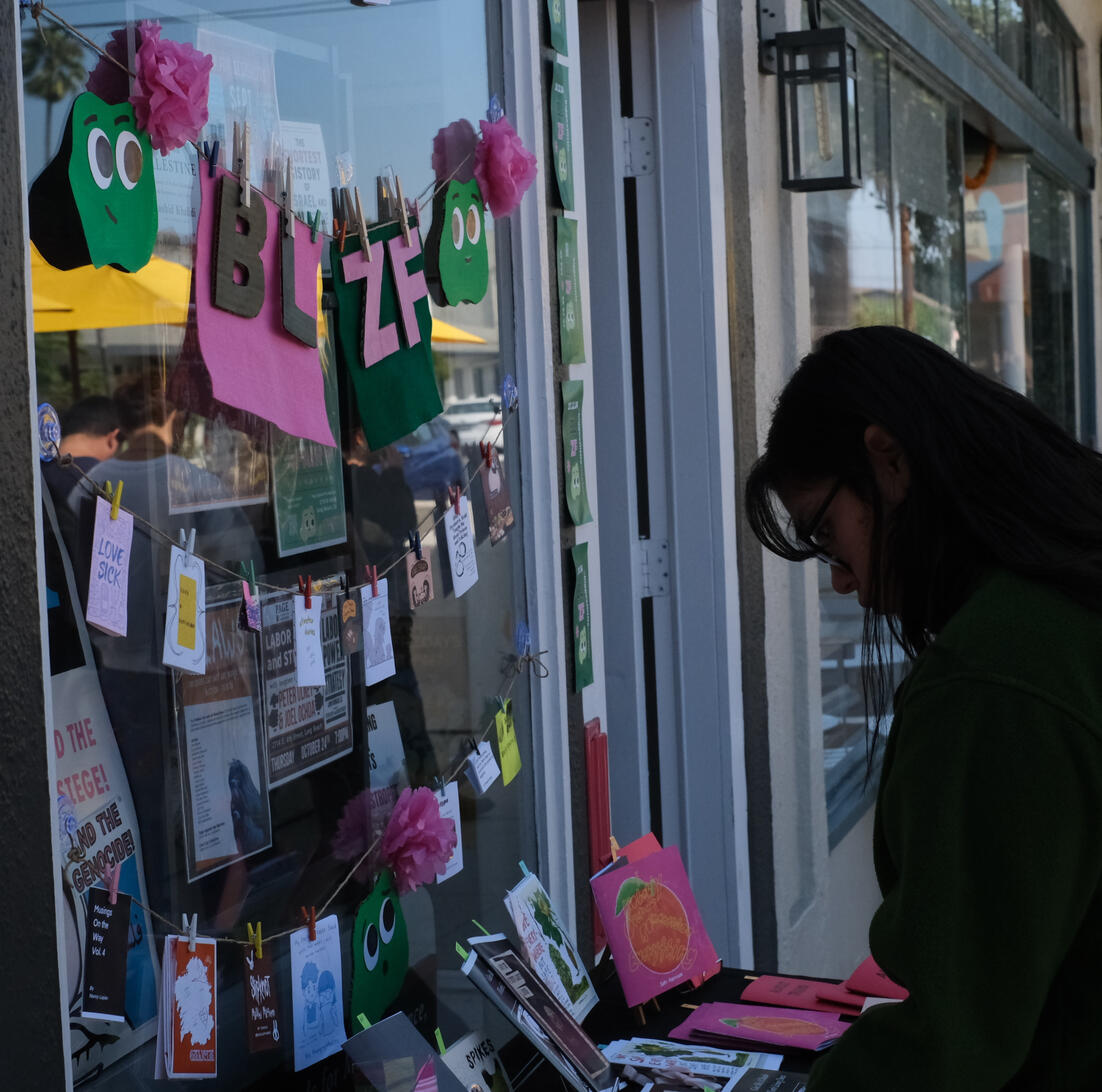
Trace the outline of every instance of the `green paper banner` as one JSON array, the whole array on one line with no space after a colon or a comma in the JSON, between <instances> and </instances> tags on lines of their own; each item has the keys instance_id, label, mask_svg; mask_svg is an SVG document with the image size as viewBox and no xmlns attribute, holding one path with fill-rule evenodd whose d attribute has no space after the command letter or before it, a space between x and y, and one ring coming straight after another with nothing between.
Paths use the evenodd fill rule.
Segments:
<instances>
[{"instance_id":1,"label":"green paper banner","mask_svg":"<svg viewBox=\"0 0 1102 1092\"><path fill-rule=\"evenodd\" d=\"M563 410L562 415L562 433L564 476L564 488L568 509L575 526L590 522L592 518L587 495L584 452L582 410L584 395L584 383L580 380L568 380L561 384Z\"/></svg>"},{"instance_id":2,"label":"green paper banner","mask_svg":"<svg viewBox=\"0 0 1102 1092\"><path fill-rule=\"evenodd\" d=\"M567 41L567 33L564 0L547 0L550 29L550 40L552 48L558 53L565 56L568 52Z\"/></svg>"},{"instance_id":3,"label":"green paper banner","mask_svg":"<svg viewBox=\"0 0 1102 1092\"><path fill-rule=\"evenodd\" d=\"M330 246L333 289L337 302L336 330L337 354L352 383L368 446L375 451L412 432L416 427L438 415L443 409L436 384L431 349L431 319L424 277L424 259L420 252L405 262L404 281L415 316L420 339L411 346L402 318L392 258L386 243L402 234L399 224L389 224L367 231L375 263L370 275L383 278L378 296L368 289L369 277L347 282L341 258L360 252L359 235L347 237L342 251L336 239ZM378 344L392 337L398 348L365 368L363 355L366 325L370 336ZM412 237L420 243L415 217L409 220Z\"/></svg>"},{"instance_id":4,"label":"green paper banner","mask_svg":"<svg viewBox=\"0 0 1102 1092\"><path fill-rule=\"evenodd\" d=\"M282 557L345 542L347 533L341 450L285 434L274 426L269 430L271 438L271 471L278 554ZM340 428L335 359L330 339L326 336L319 344L327 414L334 437L340 437Z\"/></svg>"},{"instance_id":5,"label":"green paper banner","mask_svg":"<svg viewBox=\"0 0 1102 1092\"><path fill-rule=\"evenodd\" d=\"M574 187L569 78L569 69L557 60L554 66L551 85L550 105L553 159L557 184L563 209L574 210Z\"/></svg>"},{"instance_id":6,"label":"green paper banner","mask_svg":"<svg viewBox=\"0 0 1102 1092\"><path fill-rule=\"evenodd\" d=\"M571 548L571 557L574 567L574 588L572 622L575 672L574 691L578 692L593 682L594 676L592 657L592 647L588 574L588 544L584 543Z\"/></svg>"},{"instance_id":7,"label":"green paper banner","mask_svg":"<svg viewBox=\"0 0 1102 1092\"><path fill-rule=\"evenodd\" d=\"M557 264L561 354L563 364L576 364L585 362L585 351L579 288L578 222L562 216L556 216Z\"/></svg>"}]
</instances>

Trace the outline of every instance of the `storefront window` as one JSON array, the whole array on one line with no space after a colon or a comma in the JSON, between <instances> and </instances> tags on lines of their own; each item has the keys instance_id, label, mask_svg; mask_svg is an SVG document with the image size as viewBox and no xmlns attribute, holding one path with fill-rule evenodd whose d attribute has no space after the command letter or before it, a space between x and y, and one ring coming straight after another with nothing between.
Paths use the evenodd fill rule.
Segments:
<instances>
[{"instance_id":1,"label":"storefront window","mask_svg":"<svg viewBox=\"0 0 1102 1092\"><path fill-rule=\"evenodd\" d=\"M477 125L500 82L500 48L481 0L432 0L378 7L236 5L231 12L167 0L162 5L58 3L55 11L103 48L117 30L124 63L133 61L135 21L159 20L163 39L190 43L213 58L206 140L228 164L235 122L249 124L251 185L277 199L290 158L295 212L322 215L318 364L332 446L293 434L217 399L196 344L196 284L212 272L197 255L202 162L191 145L152 159L159 223L151 260L130 271L85 262L65 271L32 252L38 396L61 411L62 439L105 430L112 441L82 455L79 466L98 483L123 481L122 509L134 513L127 633L116 637L82 624L91 570L92 491L75 469L54 466L48 482L56 518L46 528L53 686L57 733L66 937L62 958L70 993L74 1082L102 1088L153 1087L157 1000L153 970L164 935L196 912L200 935L218 938L218 1076L210 1088L289 1087L296 1064L290 952L286 937L267 942L287 1032L264 1052L250 1053L243 967L247 923L262 923L265 939L301 925L300 906L338 915L343 961L335 1011L348 1021L356 913L375 874L353 876L338 831L351 813L375 830L400 787L454 785L463 856L462 871L399 900L408 930L410 971L394 1001L431 1041L438 1026L448 1042L481 1027L506 1040L505 1025L460 973L454 947L478 921L503 923L502 893L518 880L517 861L538 867L528 675L515 672L514 630L526 603L517 420L501 407L502 380L517 369L498 333L511 327L509 241L487 212L481 233L489 285L478 303L434 307L427 401L443 396L444 409L388 443L371 442L337 339L336 287L329 255L333 187L358 187L368 223L391 218L379 191L420 197L420 235L428 250L433 209L433 138L459 117ZM64 146L86 155L88 129L69 110L102 58L44 19L45 37L29 22L24 31L27 175L33 181ZM134 909L124 1023L81 1019L88 896L106 845L125 863L120 884L156 913ZM192 529L207 588L189 606L208 655L203 676L174 671L162 664L171 555L167 543ZM365 565L384 575L395 672L367 686L364 667L383 631L368 623L353 655L341 648L345 598L366 583ZM522 768L508 788L478 796L462 772L472 744L493 725L501 695L512 699ZM286 656L300 575L321 602L324 686L298 686L294 661ZM478 582L457 596L461 572L449 564L442 523L450 488L468 483ZM242 560L255 568L263 627L259 635L239 628ZM423 601L425 574L407 577L408 535L419 527L436 597ZM497 480L484 490L479 440L492 444L512 493L506 513ZM183 640L189 593L182 580L168 631ZM78 713L101 702L98 739L82 732ZM339 1055L311 1070L315 1088L343 1065ZM263 350L246 340L232 345L245 370ZM95 764L79 753L95 745Z\"/></svg>"}]
</instances>

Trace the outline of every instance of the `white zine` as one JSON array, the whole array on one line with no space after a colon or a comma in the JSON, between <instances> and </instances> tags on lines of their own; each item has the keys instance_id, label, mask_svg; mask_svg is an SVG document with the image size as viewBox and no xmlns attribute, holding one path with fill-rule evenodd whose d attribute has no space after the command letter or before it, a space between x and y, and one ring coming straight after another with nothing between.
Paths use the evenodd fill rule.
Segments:
<instances>
[{"instance_id":1,"label":"white zine","mask_svg":"<svg viewBox=\"0 0 1102 1092\"><path fill-rule=\"evenodd\" d=\"M395 674L395 665L389 611L388 582L385 578L378 581L378 594L373 594L372 584L365 584L361 589L361 599L365 685L373 685Z\"/></svg>"},{"instance_id":2,"label":"white zine","mask_svg":"<svg viewBox=\"0 0 1102 1092\"><path fill-rule=\"evenodd\" d=\"M127 630L129 565L133 534L133 515L120 509L115 520L110 519L111 504L102 497L97 497L86 615L87 622L104 632L114 636L126 636Z\"/></svg>"},{"instance_id":3,"label":"white zine","mask_svg":"<svg viewBox=\"0 0 1102 1092\"><path fill-rule=\"evenodd\" d=\"M306 928L293 932L290 939L294 1042L294 1069L298 1071L340 1051L346 1038L343 1016L342 961L338 920L334 913L316 921L315 940L310 942Z\"/></svg>"},{"instance_id":4,"label":"white zine","mask_svg":"<svg viewBox=\"0 0 1102 1092\"><path fill-rule=\"evenodd\" d=\"M321 636L322 597L316 594L312 596L311 606L307 609L304 595L293 595L294 611L294 626L296 661L296 685L300 687L325 686L325 670Z\"/></svg>"},{"instance_id":5,"label":"white zine","mask_svg":"<svg viewBox=\"0 0 1102 1092\"><path fill-rule=\"evenodd\" d=\"M467 774L478 795L484 794L500 775L500 770L489 742L484 740L478 746L476 750L472 752L468 759Z\"/></svg>"},{"instance_id":6,"label":"white zine","mask_svg":"<svg viewBox=\"0 0 1102 1092\"><path fill-rule=\"evenodd\" d=\"M460 872L463 867L463 853L459 806L458 785L457 781L449 781L445 786L443 792L436 793L441 818L453 820L457 839L454 851L442 870L437 873L436 879L438 883L450 878Z\"/></svg>"},{"instance_id":7,"label":"white zine","mask_svg":"<svg viewBox=\"0 0 1102 1092\"><path fill-rule=\"evenodd\" d=\"M449 505L444 518L445 529L455 596L460 597L477 582L478 576L474 541L469 513L468 499L465 495L460 497L458 514L454 505Z\"/></svg>"},{"instance_id":8,"label":"white zine","mask_svg":"<svg viewBox=\"0 0 1102 1092\"><path fill-rule=\"evenodd\" d=\"M205 569L201 559L179 547L172 545L169 571L168 592L163 651L163 664L191 674L206 674Z\"/></svg>"}]
</instances>

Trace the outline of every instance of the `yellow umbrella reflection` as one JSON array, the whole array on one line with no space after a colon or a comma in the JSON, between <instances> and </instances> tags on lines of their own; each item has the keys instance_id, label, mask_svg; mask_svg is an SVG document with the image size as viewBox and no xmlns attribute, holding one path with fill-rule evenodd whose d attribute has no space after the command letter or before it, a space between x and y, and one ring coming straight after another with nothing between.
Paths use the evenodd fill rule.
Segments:
<instances>
[{"instance_id":1,"label":"yellow umbrella reflection","mask_svg":"<svg viewBox=\"0 0 1102 1092\"><path fill-rule=\"evenodd\" d=\"M432 329L431 340L435 343L473 344L486 344L486 339L439 319L434 316L432 320Z\"/></svg>"},{"instance_id":2,"label":"yellow umbrella reflection","mask_svg":"<svg viewBox=\"0 0 1102 1092\"><path fill-rule=\"evenodd\" d=\"M50 266L32 245L31 258L34 322L35 332L47 332L186 322L190 289L190 272L186 267L154 256L146 266L134 273L122 272L111 267L95 268L89 265L63 271Z\"/></svg>"}]
</instances>

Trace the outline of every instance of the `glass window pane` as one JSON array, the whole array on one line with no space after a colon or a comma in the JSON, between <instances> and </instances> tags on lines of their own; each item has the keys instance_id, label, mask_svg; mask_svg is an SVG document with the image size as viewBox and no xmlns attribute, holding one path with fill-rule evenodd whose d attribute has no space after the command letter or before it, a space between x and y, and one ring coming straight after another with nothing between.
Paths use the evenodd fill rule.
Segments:
<instances>
[{"instance_id":1,"label":"glass window pane","mask_svg":"<svg viewBox=\"0 0 1102 1092\"><path fill-rule=\"evenodd\" d=\"M963 243L961 197L960 126L958 110L896 66L892 71L893 176L896 198L898 234L898 281L900 289L900 323L959 355L964 355Z\"/></svg>"},{"instance_id":2,"label":"glass window pane","mask_svg":"<svg viewBox=\"0 0 1102 1092\"><path fill-rule=\"evenodd\" d=\"M365 823L380 819L402 784L430 785L463 769L471 738L491 726L497 694L510 693L523 767L508 789L478 798L466 779L457 779L464 854L463 872L402 899L411 950L400 1003L430 1040L437 1025L449 1042L480 1026L505 1039L505 1026L455 968L454 945L475 920L500 920L502 893L517 880L516 861L538 861L528 678L506 674L514 626L526 603L516 428L502 427L498 393L504 373L517 371L498 333L511 328L509 242L487 214L484 227L490 286L482 301L436 312L463 336L432 334L432 361L438 386L481 403L437 416L390 444L369 446L333 343L332 272L323 249L324 327L318 351L318 374L327 377L337 447L323 447L216 404L197 385L187 317L195 260L198 172L193 148L153 160L160 222L152 262L134 274L88 266L65 274L35 257L33 266L38 394L61 410L64 443L97 429L66 427L98 395L117 417L122 442L78 451L91 478L125 482L122 504L137 514L129 576L130 624L125 638L91 633L96 673L126 775L111 787L132 799L149 903L170 922L197 911L201 934L244 941L247 922L262 921L266 937L298 924L300 905L322 907L351 868L334 843L347 806ZM500 47L488 29L499 21L483 0L424 0L381 7L157 4L59 2L57 12L101 45L128 20L161 19L163 38L192 43L215 58L205 140L219 140L226 165L234 120L250 122L252 184L276 196L287 156L294 164L296 209L321 209L323 230L330 227L330 187L358 185L369 221L375 217L377 177L400 175L407 198L421 197L422 239L430 230L433 137L451 121L484 117L491 88L500 89ZM169 534L193 527L206 575L207 632L226 663L226 696L215 701L210 681L175 680L161 662L170 549L141 519ZM70 107L99 58L63 35L42 39L31 20L24 28L29 179L55 154ZM282 1087L295 1066L291 1033L266 1054L248 1054L241 948L219 947L217 1088ZM365 688L363 655L340 651L342 588L364 584L366 563L386 572L395 674ZM308 573L324 606L326 687L300 688L287 683L275 608L289 601L273 588L295 588ZM479 582L459 599L432 526L446 509L446 488L470 474ZM153 1043L127 1026L119 1044L106 1051L72 1034L77 1080L103 1066L95 1088L153 1088ZM74 616L82 615L90 565L89 491L71 470L68 479L50 483L79 585ZM495 441L511 487L512 529L498 544L478 469L478 440ZM237 630L240 582L232 577L240 559L253 560L268 624L260 638ZM403 558L407 533L421 526L437 594L429 603L412 601ZM67 857L72 982L79 977L86 904ZM357 906L369 889L353 878L327 909L339 915L347 954ZM285 939L269 945L288 1025L293 985ZM52 666L57 676L82 658L59 640ZM79 822L96 822L79 796L71 802ZM233 348L245 362L257 349L245 342ZM148 1004L134 1023L150 1033Z\"/></svg>"}]
</instances>

